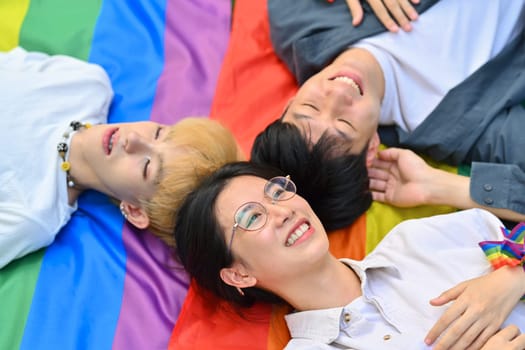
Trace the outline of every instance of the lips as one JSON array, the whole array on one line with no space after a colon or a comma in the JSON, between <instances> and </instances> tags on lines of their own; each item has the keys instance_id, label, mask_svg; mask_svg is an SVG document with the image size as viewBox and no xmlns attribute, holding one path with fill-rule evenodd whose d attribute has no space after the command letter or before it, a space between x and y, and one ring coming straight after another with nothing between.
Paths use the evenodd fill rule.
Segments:
<instances>
[{"instance_id":1,"label":"lips","mask_svg":"<svg viewBox=\"0 0 525 350\"><path fill-rule=\"evenodd\" d=\"M362 96L363 94L362 82L361 79L354 74L348 73L340 73L330 78L330 80L337 81L344 83L348 85L354 89L358 94Z\"/></svg>"},{"instance_id":2,"label":"lips","mask_svg":"<svg viewBox=\"0 0 525 350\"><path fill-rule=\"evenodd\" d=\"M311 230L311 226L310 223L305 220L301 220L288 235L285 244L285 246L289 247L293 245L304 236L307 232Z\"/></svg>"},{"instance_id":3,"label":"lips","mask_svg":"<svg viewBox=\"0 0 525 350\"><path fill-rule=\"evenodd\" d=\"M120 129L116 128L110 128L104 133L103 138L103 148L106 155L110 155L112 151L113 147L117 142L118 140L118 136L117 131Z\"/></svg>"}]
</instances>

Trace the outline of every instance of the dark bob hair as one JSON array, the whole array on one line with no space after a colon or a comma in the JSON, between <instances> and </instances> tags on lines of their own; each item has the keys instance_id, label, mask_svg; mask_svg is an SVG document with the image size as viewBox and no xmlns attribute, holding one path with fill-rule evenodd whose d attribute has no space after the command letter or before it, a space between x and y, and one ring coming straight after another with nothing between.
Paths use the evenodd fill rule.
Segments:
<instances>
[{"instance_id":1,"label":"dark bob hair","mask_svg":"<svg viewBox=\"0 0 525 350\"><path fill-rule=\"evenodd\" d=\"M290 175L297 187L297 193L305 199L310 205L323 224L327 231L331 231L349 226L371 206L372 198L369 188L369 181L366 163L366 148L357 155L349 153L350 143L338 137L323 134L318 142L314 145L308 142L295 125L283 122L279 119L272 123L256 137L251 154L251 161L272 166L281 169L283 173Z\"/></svg>"},{"instance_id":2,"label":"dark bob hair","mask_svg":"<svg viewBox=\"0 0 525 350\"><path fill-rule=\"evenodd\" d=\"M174 233L178 258L186 270L199 286L236 306L247 307L251 306L257 301L272 303L282 303L281 299L270 292L254 287L243 289L244 297L239 293L237 289L223 282L220 276L221 269L233 265L233 257L227 248L224 232L219 223L216 216L216 200L230 180L239 176L249 175L267 179L283 175L281 171L271 167L249 162L235 162L224 166L202 181L200 185L187 196L179 210L177 215Z\"/></svg>"}]
</instances>

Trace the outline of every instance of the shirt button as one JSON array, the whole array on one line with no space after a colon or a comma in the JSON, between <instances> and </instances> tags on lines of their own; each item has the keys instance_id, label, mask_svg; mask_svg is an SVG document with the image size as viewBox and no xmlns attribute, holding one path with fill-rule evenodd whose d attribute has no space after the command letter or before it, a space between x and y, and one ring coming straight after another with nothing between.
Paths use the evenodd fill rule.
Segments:
<instances>
[{"instance_id":1,"label":"shirt button","mask_svg":"<svg viewBox=\"0 0 525 350\"><path fill-rule=\"evenodd\" d=\"M388 334L383 336L384 341L387 341L391 339L391 335Z\"/></svg>"},{"instance_id":2,"label":"shirt button","mask_svg":"<svg viewBox=\"0 0 525 350\"><path fill-rule=\"evenodd\" d=\"M492 198L488 197L484 199L485 204L490 205L494 203L492 202L494 202Z\"/></svg>"},{"instance_id":3,"label":"shirt button","mask_svg":"<svg viewBox=\"0 0 525 350\"><path fill-rule=\"evenodd\" d=\"M493 190L493 186L489 184L484 184L483 188L484 188L485 191L489 192Z\"/></svg>"},{"instance_id":4,"label":"shirt button","mask_svg":"<svg viewBox=\"0 0 525 350\"><path fill-rule=\"evenodd\" d=\"M345 313L344 315L344 319L345 323L347 323L351 321L351 317L350 313Z\"/></svg>"}]
</instances>

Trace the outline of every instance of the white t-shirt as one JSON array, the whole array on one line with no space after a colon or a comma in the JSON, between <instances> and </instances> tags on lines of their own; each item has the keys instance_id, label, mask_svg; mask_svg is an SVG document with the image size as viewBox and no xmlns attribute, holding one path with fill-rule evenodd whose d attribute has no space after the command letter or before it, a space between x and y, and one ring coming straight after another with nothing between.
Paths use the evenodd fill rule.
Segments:
<instances>
[{"instance_id":1,"label":"white t-shirt","mask_svg":"<svg viewBox=\"0 0 525 350\"><path fill-rule=\"evenodd\" d=\"M68 205L66 174L60 168L61 160L57 151L57 146L71 121L89 122L93 124L106 123L108 110L113 94L108 76L101 67L67 56L51 56L41 53L29 53L20 47L7 52L0 53L0 152L2 159L0 163L0 268L17 258L50 244L59 230L69 219L76 206Z\"/></svg>"},{"instance_id":2,"label":"white t-shirt","mask_svg":"<svg viewBox=\"0 0 525 350\"><path fill-rule=\"evenodd\" d=\"M342 259L361 279L362 296L343 307L294 313L287 315L286 319L292 338L286 349L408 349L431 349L423 343L425 336L449 305L438 307L431 306L428 301L461 282L490 273L492 268L478 242L488 240L502 240L501 223L493 214L480 209L471 209L466 211L403 222L394 228L363 261ZM513 323L525 332L525 303L519 302L505 322L505 326Z\"/></svg>"},{"instance_id":3,"label":"white t-shirt","mask_svg":"<svg viewBox=\"0 0 525 350\"><path fill-rule=\"evenodd\" d=\"M414 130L431 112L438 104L449 90L461 82L490 59L499 53L502 49L518 32L523 30L525 22L524 2L512 0L441 0L425 12L413 24L413 30L407 33L401 30L397 33L386 32L360 41L354 45L370 51L379 62L385 77L385 95L383 100L380 121L381 125L396 125L409 132Z\"/></svg>"}]
</instances>

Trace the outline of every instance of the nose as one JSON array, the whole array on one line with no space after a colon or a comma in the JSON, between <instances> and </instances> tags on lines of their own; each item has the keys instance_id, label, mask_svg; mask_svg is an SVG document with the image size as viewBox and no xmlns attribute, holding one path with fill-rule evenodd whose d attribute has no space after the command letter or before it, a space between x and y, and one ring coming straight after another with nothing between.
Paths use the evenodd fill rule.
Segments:
<instances>
[{"instance_id":1,"label":"nose","mask_svg":"<svg viewBox=\"0 0 525 350\"><path fill-rule=\"evenodd\" d=\"M288 220L292 219L295 215L295 211L291 208L284 202L275 202L268 206L267 205L267 210L270 220L278 226L284 225Z\"/></svg>"},{"instance_id":2,"label":"nose","mask_svg":"<svg viewBox=\"0 0 525 350\"><path fill-rule=\"evenodd\" d=\"M351 106L354 102L353 95L348 91L349 87L339 82L329 80L325 82L324 94L325 108L327 112L324 117L327 119L333 119L343 114L345 109Z\"/></svg>"},{"instance_id":3,"label":"nose","mask_svg":"<svg viewBox=\"0 0 525 350\"><path fill-rule=\"evenodd\" d=\"M144 137L139 134L135 132L130 132L127 136L127 141L125 147L125 151L128 153L135 153L146 152L150 151L152 146L151 145Z\"/></svg>"}]
</instances>

